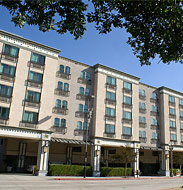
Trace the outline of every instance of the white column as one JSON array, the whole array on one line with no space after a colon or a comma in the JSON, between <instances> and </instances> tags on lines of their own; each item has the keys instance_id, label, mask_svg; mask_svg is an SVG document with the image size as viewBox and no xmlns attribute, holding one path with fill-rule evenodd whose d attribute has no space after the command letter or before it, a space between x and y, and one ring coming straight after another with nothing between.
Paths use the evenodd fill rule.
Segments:
<instances>
[{"instance_id":1,"label":"white column","mask_svg":"<svg viewBox=\"0 0 183 190\"><path fill-rule=\"evenodd\" d=\"M98 177L100 176L100 162L101 150L101 146L95 145L91 147L92 149L92 153L93 151L92 156L93 154L93 159L91 159L93 163L92 162L93 170L93 176Z\"/></svg>"},{"instance_id":2,"label":"white column","mask_svg":"<svg viewBox=\"0 0 183 190\"><path fill-rule=\"evenodd\" d=\"M167 150L163 150L162 153L162 175L166 176L170 176L169 167L169 151Z\"/></svg>"},{"instance_id":3,"label":"white column","mask_svg":"<svg viewBox=\"0 0 183 190\"><path fill-rule=\"evenodd\" d=\"M139 148L134 148L135 158L133 170L134 170L134 177L138 177L140 173L139 166Z\"/></svg>"},{"instance_id":4,"label":"white column","mask_svg":"<svg viewBox=\"0 0 183 190\"><path fill-rule=\"evenodd\" d=\"M49 146L50 142L45 140L41 140L43 141L39 141L38 149L37 162L37 175L40 176L46 176L48 171L48 166L49 150Z\"/></svg>"}]
</instances>

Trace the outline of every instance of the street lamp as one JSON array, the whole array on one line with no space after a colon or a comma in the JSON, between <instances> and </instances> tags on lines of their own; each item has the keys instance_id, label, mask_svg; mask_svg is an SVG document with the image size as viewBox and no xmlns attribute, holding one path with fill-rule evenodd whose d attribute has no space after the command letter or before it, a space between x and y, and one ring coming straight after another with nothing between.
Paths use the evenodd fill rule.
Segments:
<instances>
[{"instance_id":1,"label":"street lamp","mask_svg":"<svg viewBox=\"0 0 183 190\"><path fill-rule=\"evenodd\" d=\"M86 133L85 138L85 152L84 167L84 178L86 178L86 169L87 161L88 149L88 145L87 147L88 143L87 145L88 141L88 131L90 123L92 118L93 109L92 107L90 111L89 108L89 101L90 101L88 98L88 105L87 120L86 131L85 135ZM94 97L96 96L92 95L91 94L90 99L94 99Z\"/></svg>"},{"instance_id":2,"label":"street lamp","mask_svg":"<svg viewBox=\"0 0 183 190\"><path fill-rule=\"evenodd\" d=\"M170 143L169 148L171 155L171 172L170 176L173 177L173 145L171 144Z\"/></svg>"}]
</instances>

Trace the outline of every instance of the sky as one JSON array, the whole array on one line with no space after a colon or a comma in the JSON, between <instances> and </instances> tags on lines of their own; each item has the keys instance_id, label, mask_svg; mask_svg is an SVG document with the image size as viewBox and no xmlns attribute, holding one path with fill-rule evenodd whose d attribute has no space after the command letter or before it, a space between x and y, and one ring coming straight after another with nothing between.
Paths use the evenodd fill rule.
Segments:
<instances>
[{"instance_id":1,"label":"sky","mask_svg":"<svg viewBox=\"0 0 183 190\"><path fill-rule=\"evenodd\" d=\"M126 42L128 39L129 34L123 29L113 29L111 33L102 35L97 32L93 24L87 25L87 30L84 35L81 39L75 40L73 36L69 34L60 35L53 31L44 33L40 31L37 26L31 26L25 25L23 29L16 27L11 21L11 16L6 8L0 6L0 29L23 37L36 42L61 50L60 55L76 61L78 61L92 66L98 63L118 70L140 78L140 82L156 87L166 86L167 87L178 91L183 92L183 66L179 63L172 63L168 65L161 63L158 64L158 60L154 60L150 66L140 66L140 62L133 53L131 48Z\"/></svg>"}]
</instances>

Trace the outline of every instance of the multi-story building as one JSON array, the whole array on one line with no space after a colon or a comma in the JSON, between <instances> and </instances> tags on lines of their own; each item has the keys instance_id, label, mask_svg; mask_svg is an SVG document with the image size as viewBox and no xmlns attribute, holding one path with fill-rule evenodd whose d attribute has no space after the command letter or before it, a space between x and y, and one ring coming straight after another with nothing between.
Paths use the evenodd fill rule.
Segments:
<instances>
[{"instance_id":1,"label":"multi-story building","mask_svg":"<svg viewBox=\"0 0 183 190\"><path fill-rule=\"evenodd\" d=\"M92 66L59 56L60 50L55 49L23 38L19 36L0 30L0 141L0 171L4 171L8 169L16 172L23 171L30 165L37 165L37 175L46 175L48 166L48 162L58 164L84 164L86 141L88 154L87 164L93 166L93 175L97 176L100 175L100 166L110 167L123 166L123 163L115 162L111 159L112 154L118 153L121 146L128 146L134 149L135 155L135 161L132 165L135 173L140 170L143 175L169 175L169 147L173 147L173 151L183 152L183 93L164 87L156 88L139 82L140 78L122 72L99 64Z\"/></svg>"}]
</instances>

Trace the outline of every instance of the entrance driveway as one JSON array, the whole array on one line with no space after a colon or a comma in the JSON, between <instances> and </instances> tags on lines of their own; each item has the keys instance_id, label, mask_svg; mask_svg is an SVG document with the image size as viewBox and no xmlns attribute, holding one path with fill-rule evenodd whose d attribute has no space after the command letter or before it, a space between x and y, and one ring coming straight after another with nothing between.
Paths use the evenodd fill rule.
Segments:
<instances>
[{"instance_id":1,"label":"entrance driveway","mask_svg":"<svg viewBox=\"0 0 183 190\"><path fill-rule=\"evenodd\" d=\"M96 180L92 178L92 180L79 180L84 178L72 178L76 180L65 180L57 180L56 181L54 177L40 177L28 175L20 174L0 174L0 190L57 190L55 189L63 190L117 190L123 190L121 189L130 190L162 190L171 188L175 188L177 190L182 188L180 188L183 184L183 178L178 177L170 178L146 178L140 179L142 178L136 179L133 178L117 180L106 178L106 180L100 180L98 179Z\"/></svg>"}]
</instances>

